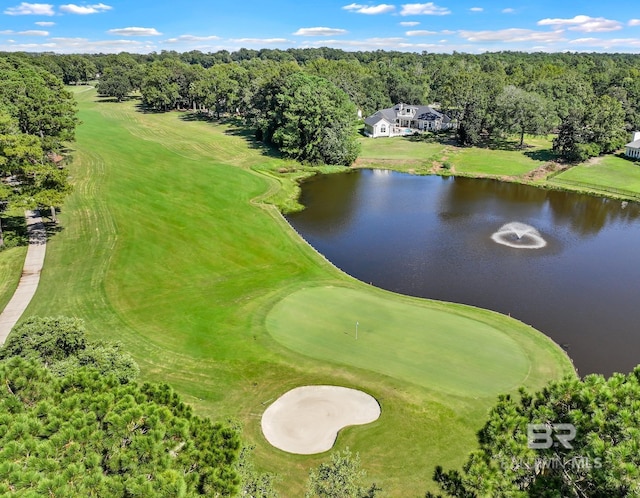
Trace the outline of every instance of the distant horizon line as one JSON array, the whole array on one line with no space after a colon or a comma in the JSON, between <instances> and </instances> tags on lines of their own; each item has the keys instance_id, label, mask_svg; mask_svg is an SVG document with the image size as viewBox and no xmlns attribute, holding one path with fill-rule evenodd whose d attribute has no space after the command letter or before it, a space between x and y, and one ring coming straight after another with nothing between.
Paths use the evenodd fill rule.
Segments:
<instances>
[{"instance_id":1,"label":"distant horizon line","mask_svg":"<svg viewBox=\"0 0 640 498\"><path fill-rule=\"evenodd\" d=\"M63 55L113 55L126 54L143 56L148 55L159 55L166 53L186 54L196 52L205 55L212 55L226 52L232 54L243 51L259 53L264 51L275 52L283 52L300 51L298 52L328 50L345 53L361 53L365 54L386 53L412 54L419 55L463 55L478 56L490 54L524 54L528 55L539 54L554 55L558 54L571 55L613 55L640 56L640 51L636 52L614 51L610 52L565 50L549 51L538 50L534 51L518 50L502 50L475 52L469 52L454 50L450 52L437 52L388 49L364 50L349 50L327 46L320 47L303 47L275 48L265 47L256 49L243 47L231 50L227 49L221 49L214 51L204 51L196 49L182 51L166 50L143 52L128 51L110 52L79 52L37 51L18 50L14 51L0 51L0 54Z\"/></svg>"}]
</instances>

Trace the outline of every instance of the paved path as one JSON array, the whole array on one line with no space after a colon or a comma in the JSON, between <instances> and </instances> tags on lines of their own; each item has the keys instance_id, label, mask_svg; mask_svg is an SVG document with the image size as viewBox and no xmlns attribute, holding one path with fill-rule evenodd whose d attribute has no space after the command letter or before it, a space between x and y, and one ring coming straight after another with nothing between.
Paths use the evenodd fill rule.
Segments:
<instances>
[{"instance_id":1,"label":"paved path","mask_svg":"<svg viewBox=\"0 0 640 498\"><path fill-rule=\"evenodd\" d=\"M39 211L27 211L25 215L27 219L27 227L29 235L29 245L20 281L14 295L0 315L0 346L4 343L11 330L20 318L30 302L36 291L44 261L46 250L46 233Z\"/></svg>"}]
</instances>

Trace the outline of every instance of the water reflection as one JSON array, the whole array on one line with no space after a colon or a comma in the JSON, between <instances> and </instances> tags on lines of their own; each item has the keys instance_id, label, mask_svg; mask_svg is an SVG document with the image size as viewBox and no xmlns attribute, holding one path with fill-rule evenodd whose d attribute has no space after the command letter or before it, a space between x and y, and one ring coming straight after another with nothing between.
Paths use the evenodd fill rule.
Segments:
<instances>
[{"instance_id":1,"label":"water reflection","mask_svg":"<svg viewBox=\"0 0 640 498\"><path fill-rule=\"evenodd\" d=\"M640 218L640 204L628 203L623 209L621 201L579 194L572 194L562 191L540 189L524 185L502 182L486 179L452 178L453 186L443 190L441 200L443 218L452 217L452 212L459 216L466 214L464 207L468 206L470 211L486 210L500 205L503 210L506 206L516 214L523 216L532 216L540 210L548 208L555 225L565 225L579 235L596 235L609 223L620 221L631 222Z\"/></svg>"},{"instance_id":2,"label":"water reflection","mask_svg":"<svg viewBox=\"0 0 640 498\"><path fill-rule=\"evenodd\" d=\"M543 331L567 348L580 373L629 371L640 362L640 206L632 203L623 208L621 202L488 180L413 176L399 173L361 171L348 174L319 177L304 185L302 201L309 208L289 218L290 222L315 247L337 266L364 281L401 293L470 304L510 314ZM534 227L548 244L532 252L494 243L490 236L513 220Z\"/></svg>"},{"instance_id":3,"label":"water reflection","mask_svg":"<svg viewBox=\"0 0 640 498\"><path fill-rule=\"evenodd\" d=\"M337 185L332 176L317 175L305 182L300 201L304 206L317 205L323 205L323 214L322 219L313 217L308 220L305 230L312 233L317 231L327 236L327 229L345 230L349 228L355 207L359 198L359 192L358 185L363 177L356 172L340 175L341 180Z\"/></svg>"}]
</instances>

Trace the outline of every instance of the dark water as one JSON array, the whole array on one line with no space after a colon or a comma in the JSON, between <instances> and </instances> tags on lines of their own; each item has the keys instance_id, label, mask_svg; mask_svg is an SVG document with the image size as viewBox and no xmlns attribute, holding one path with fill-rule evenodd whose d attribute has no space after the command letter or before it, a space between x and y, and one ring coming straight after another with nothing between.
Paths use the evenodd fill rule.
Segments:
<instances>
[{"instance_id":1,"label":"dark water","mask_svg":"<svg viewBox=\"0 0 640 498\"><path fill-rule=\"evenodd\" d=\"M338 267L361 280L400 293L474 305L510 314L544 332L567 350L580 374L628 372L640 362L640 205L631 203L623 209L621 202L494 181L430 176L422 177L390 172L365 170L346 174L317 177L303 186L302 201L307 207L305 211L288 217L291 224L317 249ZM504 224L513 221L523 222L536 228L547 242L546 248L533 250L516 249L495 243L490 236Z\"/></svg>"}]
</instances>

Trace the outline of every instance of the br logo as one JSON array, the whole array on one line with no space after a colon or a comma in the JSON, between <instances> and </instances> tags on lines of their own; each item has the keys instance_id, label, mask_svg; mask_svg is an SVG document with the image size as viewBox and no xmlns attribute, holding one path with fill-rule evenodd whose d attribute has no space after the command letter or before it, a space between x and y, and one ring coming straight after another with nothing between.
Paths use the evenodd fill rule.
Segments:
<instances>
[{"instance_id":1,"label":"br logo","mask_svg":"<svg viewBox=\"0 0 640 498\"><path fill-rule=\"evenodd\" d=\"M572 449L570 442L576 437L576 427L572 424L527 424L528 447L532 449L547 449L560 446L565 449Z\"/></svg>"}]
</instances>

